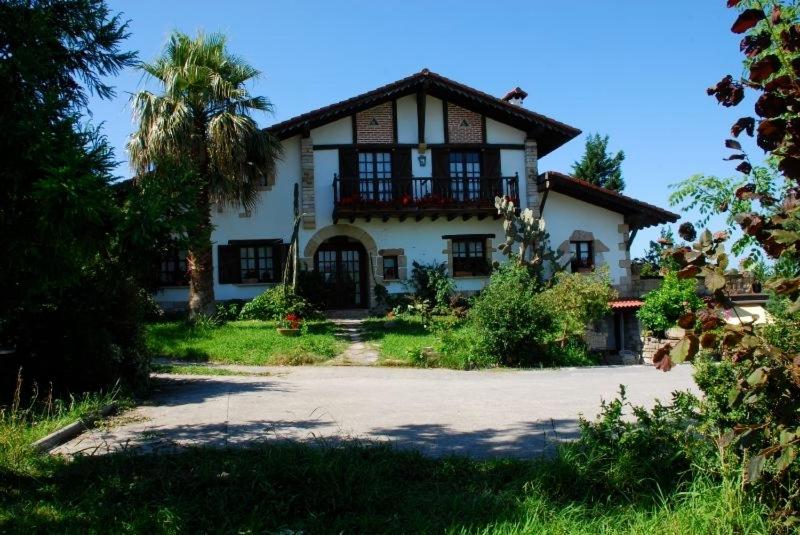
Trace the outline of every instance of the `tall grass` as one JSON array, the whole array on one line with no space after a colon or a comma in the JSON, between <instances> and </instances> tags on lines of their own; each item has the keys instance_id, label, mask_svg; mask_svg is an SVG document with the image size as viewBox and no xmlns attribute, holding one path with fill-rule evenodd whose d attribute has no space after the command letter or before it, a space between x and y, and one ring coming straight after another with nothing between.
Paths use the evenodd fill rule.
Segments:
<instances>
[{"instance_id":1,"label":"tall grass","mask_svg":"<svg viewBox=\"0 0 800 535\"><path fill-rule=\"evenodd\" d=\"M16 386L10 404L6 406L0 406L0 466L5 467L15 466L27 471L31 470L34 462L32 443L57 429L98 411L109 403L122 399L118 387L107 393L87 393L78 397L72 396L65 399L54 398L50 387L43 395L37 384L33 385L30 392L23 392L24 382L21 369L17 377Z\"/></svg>"}]
</instances>

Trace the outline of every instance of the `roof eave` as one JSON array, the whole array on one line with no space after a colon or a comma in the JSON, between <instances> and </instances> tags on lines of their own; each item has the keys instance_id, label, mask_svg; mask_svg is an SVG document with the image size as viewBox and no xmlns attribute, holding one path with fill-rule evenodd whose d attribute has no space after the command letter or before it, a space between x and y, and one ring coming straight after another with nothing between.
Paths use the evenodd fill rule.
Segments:
<instances>
[{"instance_id":1,"label":"roof eave","mask_svg":"<svg viewBox=\"0 0 800 535\"><path fill-rule=\"evenodd\" d=\"M604 208L623 215L631 231L658 225L673 223L679 219L679 215L651 204L593 185L579 179L560 173L550 171L539 176L538 187L539 191L551 190Z\"/></svg>"}]
</instances>

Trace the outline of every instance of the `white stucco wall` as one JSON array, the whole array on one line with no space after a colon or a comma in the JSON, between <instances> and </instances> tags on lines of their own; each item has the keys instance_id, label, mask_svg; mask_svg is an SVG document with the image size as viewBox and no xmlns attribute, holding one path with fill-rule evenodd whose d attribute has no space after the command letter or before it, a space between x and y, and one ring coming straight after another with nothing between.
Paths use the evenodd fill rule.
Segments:
<instances>
[{"instance_id":1,"label":"white stucco wall","mask_svg":"<svg viewBox=\"0 0 800 535\"><path fill-rule=\"evenodd\" d=\"M508 144L524 144L526 137L525 132L499 122L487 117L486 120L486 137L487 143Z\"/></svg>"},{"instance_id":2,"label":"white stucco wall","mask_svg":"<svg viewBox=\"0 0 800 535\"><path fill-rule=\"evenodd\" d=\"M311 130L311 138L314 144L348 144L353 143L352 121L351 117L346 117L339 120L327 124Z\"/></svg>"},{"instance_id":3,"label":"white stucco wall","mask_svg":"<svg viewBox=\"0 0 800 535\"><path fill-rule=\"evenodd\" d=\"M609 250L602 253L602 264L608 264L613 284L618 283L620 277L626 274L625 270L619 266L619 261L624 259L624 252L619 250L619 244L622 239L619 229L619 225L625 223L622 215L592 204L587 203L562 194L551 191L548 195L544 210L545 227L550 236L550 245L554 250L563 242L569 240L572 233L577 230L591 232L596 240L600 240Z\"/></svg>"},{"instance_id":4,"label":"white stucco wall","mask_svg":"<svg viewBox=\"0 0 800 535\"><path fill-rule=\"evenodd\" d=\"M501 173L503 177L518 175L518 183L520 202L520 207L525 208L527 204L526 199L525 162L525 155L524 150L508 149L500 149Z\"/></svg>"},{"instance_id":5,"label":"white stucco wall","mask_svg":"<svg viewBox=\"0 0 800 535\"><path fill-rule=\"evenodd\" d=\"M418 125L416 103L416 95L409 95L404 97L397 99L397 131L399 143L418 143Z\"/></svg>"},{"instance_id":6,"label":"white stucco wall","mask_svg":"<svg viewBox=\"0 0 800 535\"><path fill-rule=\"evenodd\" d=\"M426 98L425 121L425 140L427 144L436 143L444 143L444 129L443 102L439 99L428 95Z\"/></svg>"},{"instance_id":7,"label":"white stucco wall","mask_svg":"<svg viewBox=\"0 0 800 535\"><path fill-rule=\"evenodd\" d=\"M339 172L339 150L314 150L315 194L315 208L317 228L321 228L332 224L332 214L334 205L333 184L333 178L334 174Z\"/></svg>"}]
</instances>

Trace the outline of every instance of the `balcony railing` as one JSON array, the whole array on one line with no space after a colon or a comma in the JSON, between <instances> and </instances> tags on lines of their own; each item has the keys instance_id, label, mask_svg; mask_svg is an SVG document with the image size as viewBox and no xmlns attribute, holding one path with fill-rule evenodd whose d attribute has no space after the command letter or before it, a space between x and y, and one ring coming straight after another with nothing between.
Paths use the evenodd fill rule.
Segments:
<instances>
[{"instance_id":1,"label":"balcony railing","mask_svg":"<svg viewBox=\"0 0 800 535\"><path fill-rule=\"evenodd\" d=\"M450 213L489 215L495 213L494 198L501 195L507 197L519 206L519 175L508 177L470 177L448 178L427 177L367 179L363 178L348 178L334 175L333 187L334 191L334 218L377 215L441 214Z\"/></svg>"}]
</instances>

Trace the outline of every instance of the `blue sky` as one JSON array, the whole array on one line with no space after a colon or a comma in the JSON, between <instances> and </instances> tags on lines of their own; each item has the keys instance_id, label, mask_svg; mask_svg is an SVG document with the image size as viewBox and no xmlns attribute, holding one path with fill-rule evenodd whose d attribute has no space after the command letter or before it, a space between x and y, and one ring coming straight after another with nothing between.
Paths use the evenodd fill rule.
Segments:
<instances>
[{"instance_id":1,"label":"blue sky","mask_svg":"<svg viewBox=\"0 0 800 535\"><path fill-rule=\"evenodd\" d=\"M143 61L156 58L172 30L222 32L229 36L230 48L264 73L250 89L274 102L276 115L257 117L264 126L361 93L426 68L497 96L518 85L529 93L525 106L587 132L610 134L612 150L625 150L624 174L629 195L667 208L668 185L697 173L732 175L723 144L733 120L752 111L749 101L732 110L720 107L704 90L728 73L738 76L742 71L737 37L728 31L736 13L724 7L724 0L677 0L666 2L633 0L558 2L539 0L527 2L423 2L197 1L109 0L110 7L131 20L127 47L138 51ZM93 122L104 122L104 130L115 149L121 177L131 176L123 146L133 127L128 96L143 85L140 73L130 69L113 80L119 94L113 101L92 100ZM539 169L570 171L572 163L583 153L583 135L541 160ZM631 253L636 257L658 233L653 227L639 233ZM756 161L762 153L757 148L750 151Z\"/></svg>"}]
</instances>

